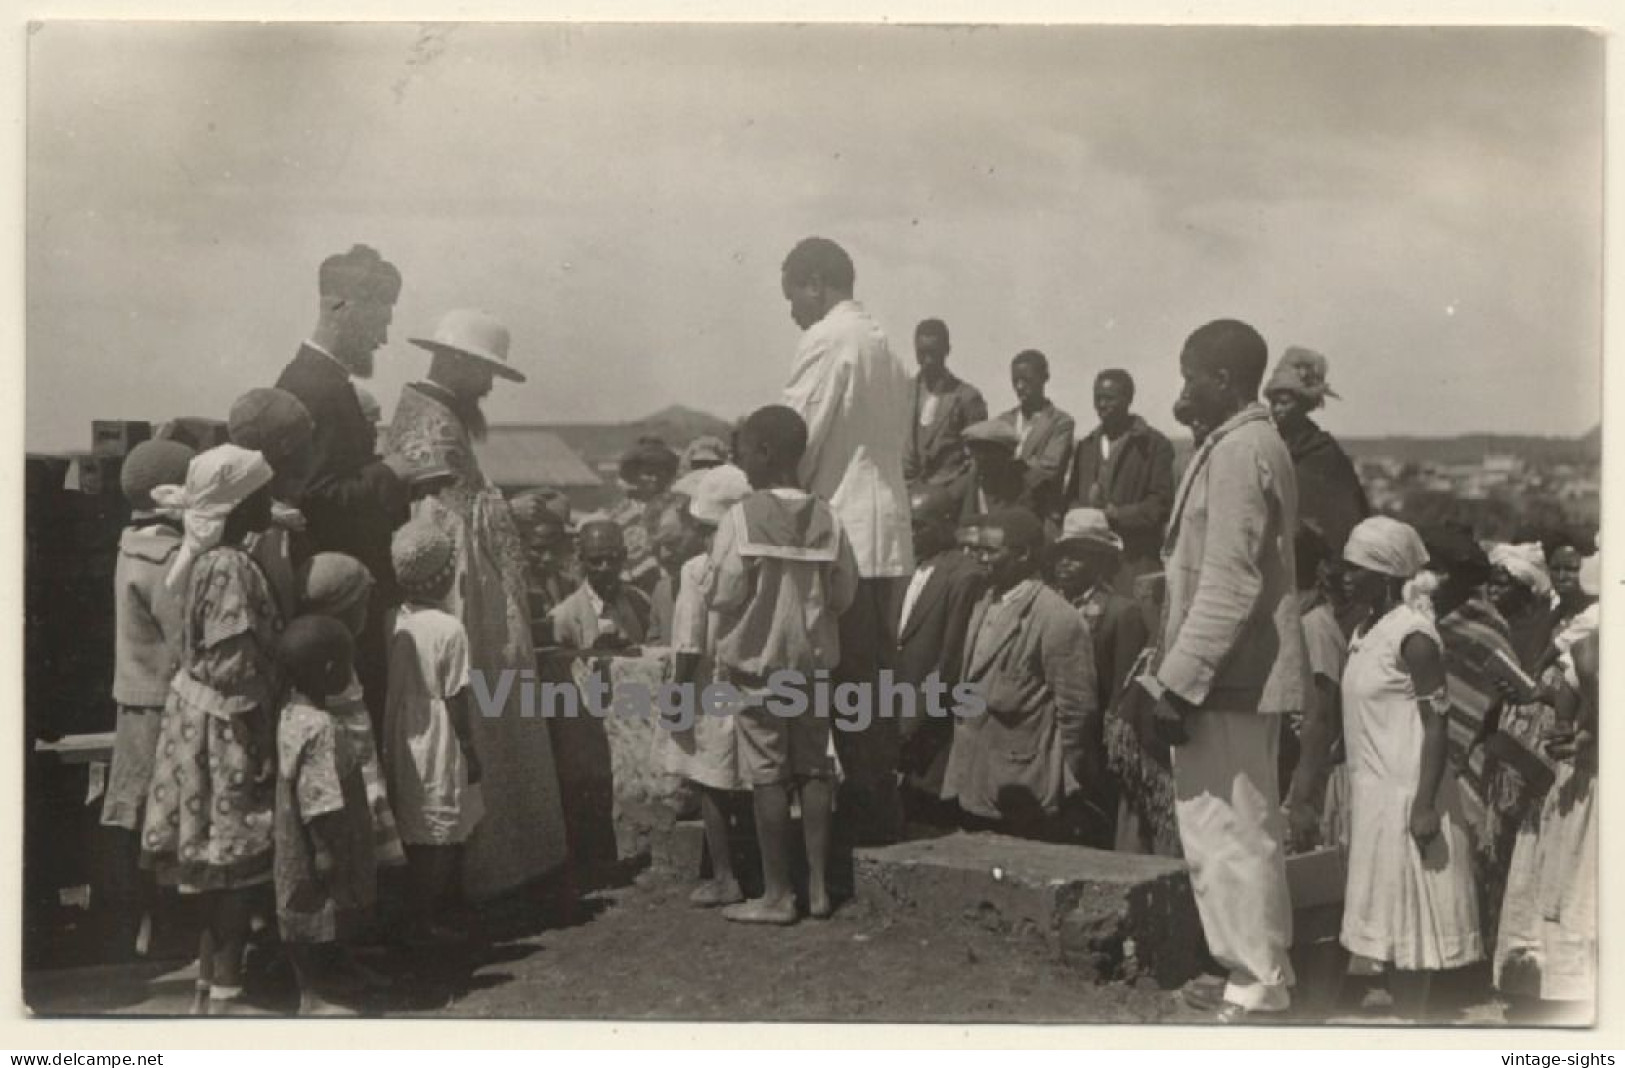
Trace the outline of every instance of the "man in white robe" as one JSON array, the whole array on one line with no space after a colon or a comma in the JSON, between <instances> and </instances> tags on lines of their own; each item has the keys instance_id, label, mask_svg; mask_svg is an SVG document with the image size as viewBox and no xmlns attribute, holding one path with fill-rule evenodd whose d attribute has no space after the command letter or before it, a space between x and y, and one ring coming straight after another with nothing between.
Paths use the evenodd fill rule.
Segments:
<instances>
[{"instance_id":1,"label":"man in white robe","mask_svg":"<svg viewBox=\"0 0 1625 1068\"><path fill-rule=\"evenodd\" d=\"M800 469L803 488L830 503L852 544L861 580L856 600L841 619L841 662L836 681L876 685L894 641L887 622L896 584L905 583L913 571L911 516L903 464L913 407L907 369L893 353L880 326L854 298L855 271L849 255L834 241L813 236L798 243L783 263L781 283L794 320L804 331L782 399L808 426L808 444ZM836 747L846 779L839 808L859 842L893 842L901 835L902 815L897 793L899 738L896 720L878 716L864 732L835 731Z\"/></svg>"}]
</instances>

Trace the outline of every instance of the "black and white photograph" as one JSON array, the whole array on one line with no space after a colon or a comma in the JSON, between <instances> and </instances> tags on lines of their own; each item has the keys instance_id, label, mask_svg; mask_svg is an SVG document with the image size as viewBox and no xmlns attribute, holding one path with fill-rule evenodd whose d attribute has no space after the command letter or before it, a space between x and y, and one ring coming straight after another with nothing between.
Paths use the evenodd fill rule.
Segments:
<instances>
[{"instance_id":1,"label":"black and white photograph","mask_svg":"<svg viewBox=\"0 0 1625 1068\"><path fill-rule=\"evenodd\" d=\"M1574 25L1210 25L599 22L44 21L28 26L25 110L22 900L21 993L34 1018L167 1017L177 1040L195 1017L806 1023L1567 1029L1578 1042L1599 1022L1599 882L1606 31Z\"/></svg>"}]
</instances>

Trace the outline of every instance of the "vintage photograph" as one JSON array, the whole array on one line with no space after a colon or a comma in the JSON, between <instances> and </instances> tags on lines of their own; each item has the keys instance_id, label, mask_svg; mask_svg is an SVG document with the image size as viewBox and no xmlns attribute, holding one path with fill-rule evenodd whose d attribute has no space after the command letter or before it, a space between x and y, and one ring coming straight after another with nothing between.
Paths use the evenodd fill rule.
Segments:
<instances>
[{"instance_id":1,"label":"vintage photograph","mask_svg":"<svg viewBox=\"0 0 1625 1068\"><path fill-rule=\"evenodd\" d=\"M1475 27L41 21L27 41L23 997L36 1017L408 1017L571 1020L1588 1027L1596 1022L1604 100L1604 34L1572 26Z\"/></svg>"}]
</instances>

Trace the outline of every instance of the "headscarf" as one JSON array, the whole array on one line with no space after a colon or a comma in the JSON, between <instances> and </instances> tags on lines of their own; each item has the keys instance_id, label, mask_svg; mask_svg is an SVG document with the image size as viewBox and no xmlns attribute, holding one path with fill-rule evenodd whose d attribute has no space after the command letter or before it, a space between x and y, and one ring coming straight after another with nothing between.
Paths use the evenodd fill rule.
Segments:
<instances>
[{"instance_id":1,"label":"headscarf","mask_svg":"<svg viewBox=\"0 0 1625 1068\"><path fill-rule=\"evenodd\" d=\"M220 543L227 520L236 506L270 483L273 476L272 469L261 453L227 443L200 453L190 462L184 487L170 484L152 490L153 501L161 508L183 508L184 539L165 582L172 589L183 589L196 558Z\"/></svg>"},{"instance_id":2,"label":"headscarf","mask_svg":"<svg viewBox=\"0 0 1625 1068\"><path fill-rule=\"evenodd\" d=\"M1421 537L1414 528L1398 520L1379 515L1362 520L1351 532L1345 545L1344 558L1346 562L1380 574L1406 581L1401 598L1406 604L1430 620L1434 617L1432 595L1439 586L1439 576L1425 570L1430 555Z\"/></svg>"},{"instance_id":3,"label":"headscarf","mask_svg":"<svg viewBox=\"0 0 1625 1068\"><path fill-rule=\"evenodd\" d=\"M334 552L320 552L311 557L300 570L298 576L298 595L300 612L338 617L349 610L373 589L374 581L366 567L350 555Z\"/></svg>"},{"instance_id":4,"label":"headscarf","mask_svg":"<svg viewBox=\"0 0 1625 1068\"><path fill-rule=\"evenodd\" d=\"M1527 587L1538 596L1550 595L1553 588L1544 553L1539 543L1527 543L1522 545L1500 544L1490 549L1489 556L1491 565L1505 570L1514 580Z\"/></svg>"},{"instance_id":5,"label":"headscarf","mask_svg":"<svg viewBox=\"0 0 1625 1068\"><path fill-rule=\"evenodd\" d=\"M1390 577L1407 580L1416 576L1428 564L1428 552L1419 534L1410 525L1380 514L1363 520L1351 532L1344 548L1344 561Z\"/></svg>"}]
</instances>

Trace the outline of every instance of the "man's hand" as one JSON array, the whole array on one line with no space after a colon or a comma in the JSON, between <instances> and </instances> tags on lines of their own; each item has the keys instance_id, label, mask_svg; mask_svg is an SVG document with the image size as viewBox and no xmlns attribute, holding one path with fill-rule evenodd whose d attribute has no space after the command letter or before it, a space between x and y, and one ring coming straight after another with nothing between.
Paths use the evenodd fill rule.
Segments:
<instances>
[{"instance_id":1,"label":"man's hand","mask_svg":"<svg viewBox=\"0 0 1625 1068\"><path fill-rule=\"evenodd\" d=\"M324 885L330 882L335 866L334 858L329 850L319 845L313 851L312 861L315 874Z\"/></svg>"},{"instance_id":2,"label":"man's hand","mask_svg":"<svg viewBox=\"0 0 1625 1068\"><path fill-rule=\"evenodd\" d=\"M1289 844L1294 852L1306 852L1316 847L1319 843L1320 818L1313 806L1306 801L1289 798L1284 807L1287 816Z\"/></svg>"},{"instance_id":3,"label":"man's hand","mask_svg":"<svg viewBox=\"0 0 1625 1068\"><path fill-rule=\"evenodd\" d=\"M1420 849L1425 850L1440 833L1440 816L1436 808L1418 797L1412 804L1409 817L1409 830Z\"/></svg>"},{"instance_id":4,"label":"man's hand","mask_svg":"<svg viewBox=\"0 0 1625 1068\"><path fill-rule=\"evenodd\" d=\"M1185 719L1193 707L1169 691L1165 691L1153 709L1153 729L1158 740L1171 747L1177 747L1184 744L1188 741Z\"/></svg>"}]
</instances>

